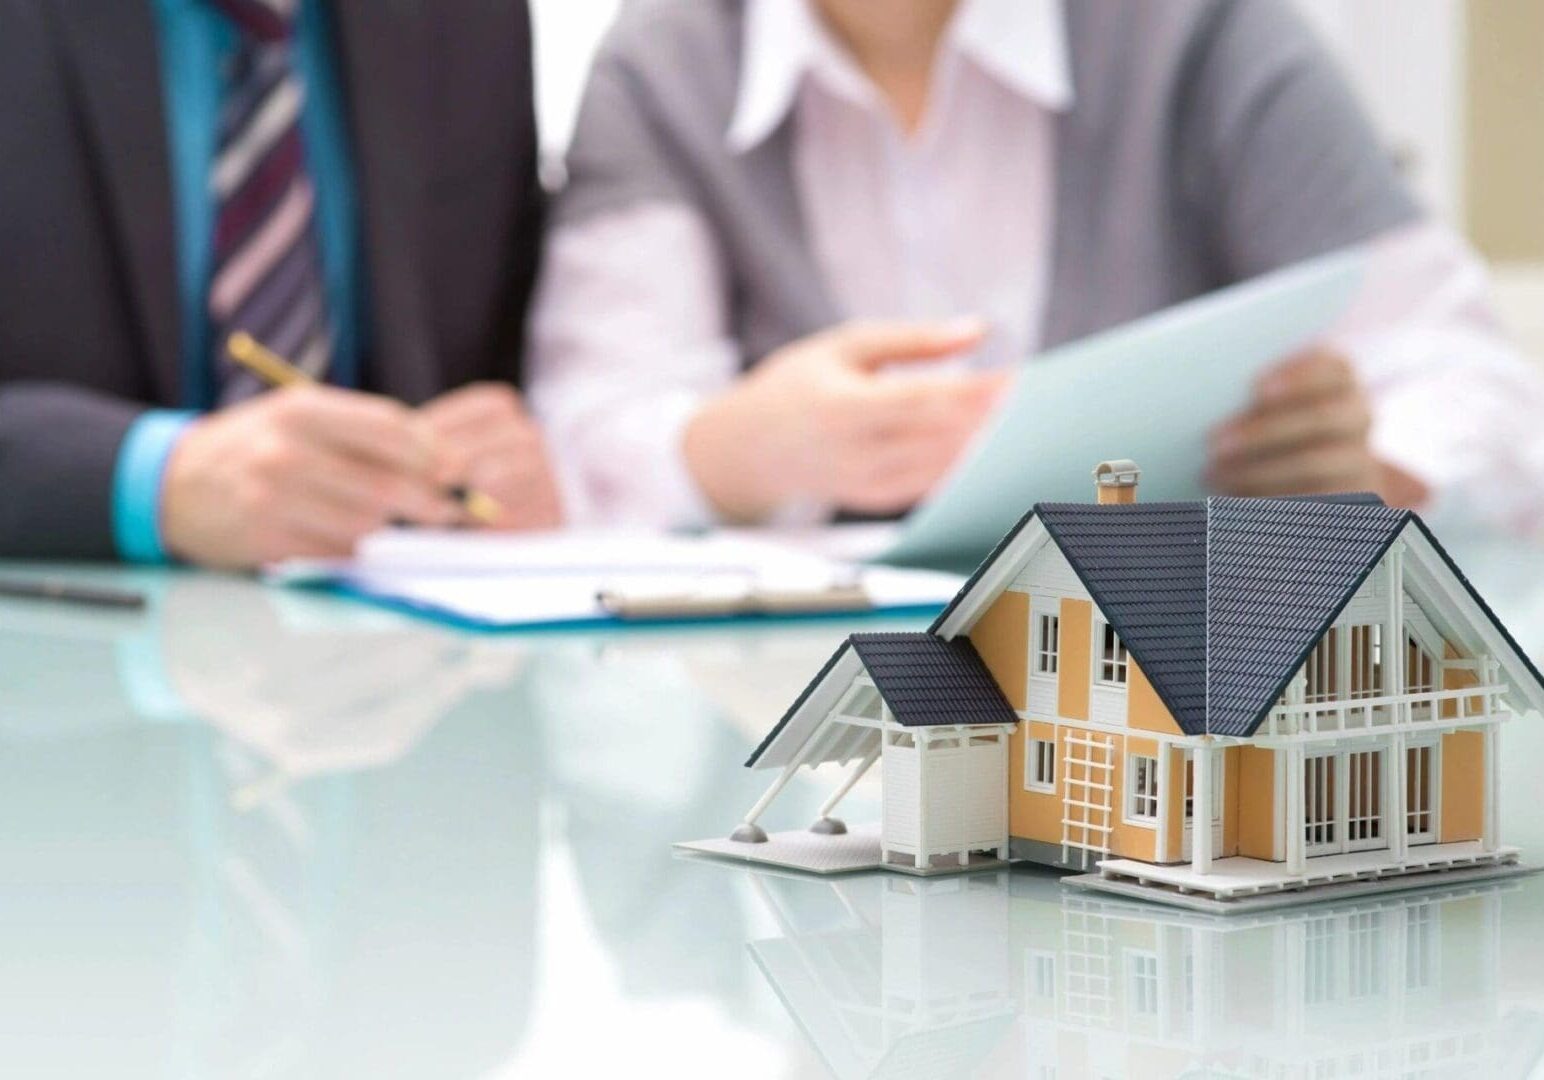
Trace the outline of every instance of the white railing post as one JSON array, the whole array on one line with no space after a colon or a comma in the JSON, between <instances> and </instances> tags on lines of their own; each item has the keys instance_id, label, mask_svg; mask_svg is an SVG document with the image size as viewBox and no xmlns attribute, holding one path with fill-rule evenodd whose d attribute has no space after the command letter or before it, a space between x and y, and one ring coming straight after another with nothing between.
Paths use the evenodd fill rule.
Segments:
<instances>
[{"instance_id":1,"label":"white railing post","mask_svg":"<svg viewBox=\"0 0 1544 1080\"><path fill-rule=\"evenodd\" d=\"M1288 734L1301 732L1309 715L1303 707L1306 699L1306 689L1307 679L1305 670L1300 669L1288 684L1287 697L1288 704L1295 710L1294 717L1295 722L1293 726L1295 730Z\"/></svg>"}]
</instances>

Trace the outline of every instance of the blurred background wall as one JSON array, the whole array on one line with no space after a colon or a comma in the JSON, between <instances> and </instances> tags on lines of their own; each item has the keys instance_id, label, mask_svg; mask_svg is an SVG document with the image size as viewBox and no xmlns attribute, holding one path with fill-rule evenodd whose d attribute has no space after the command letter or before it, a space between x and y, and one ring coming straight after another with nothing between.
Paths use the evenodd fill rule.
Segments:
<instances>
[{"instance_id":1,"label":"blurred background wall","mask_svg":"<svg viewBox=\"0 0 1544 1080\"><path fill-rule=\"evenodd\" d=\"M1463 229L1493 263L1497 301L1513 330L1534 354L1544 357L1544 91L1544 0L1292 0L1318 29L1344 65L1417 193L1434 211ZM560 158L570 132L591 55L622 0L532 0L537 42L538 105L552 178L561 179Z\"/></svg>"}]
</instances>

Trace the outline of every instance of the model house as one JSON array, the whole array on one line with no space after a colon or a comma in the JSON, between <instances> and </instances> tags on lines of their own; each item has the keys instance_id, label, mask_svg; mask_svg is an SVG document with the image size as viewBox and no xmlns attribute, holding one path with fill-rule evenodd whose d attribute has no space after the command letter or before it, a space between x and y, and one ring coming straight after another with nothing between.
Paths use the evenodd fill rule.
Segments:
<instances>
[{"instance_id":1,"label":"model house","mask_svg":"<svg viewBox=\"0 0 1544 1080\"><path fill-rule=\"evenodd\" d=\"M849 636L747 762L780 776L730 839L692 847L820 871L876 866L926 874L1016 859L1090 871L1111 890L1230 901L1322 885L1463 868L1485 875L1516 863L1517 851L1501 844L1497 783L1499 727L1511 716L1544 708L1542 677L1417 516L1368 496L1297 499L1214 498L1192 503L1141 504L1135 465L1116 461L1096 469L1097 504L1038 504L989 556L927 632ZM768 836L756 822L778 792L801 769L837 763L850 770L810 830ZM877 829L847 830L833 810L859 777L881 762L882 818Z\"/></svg>"}]
</instances>

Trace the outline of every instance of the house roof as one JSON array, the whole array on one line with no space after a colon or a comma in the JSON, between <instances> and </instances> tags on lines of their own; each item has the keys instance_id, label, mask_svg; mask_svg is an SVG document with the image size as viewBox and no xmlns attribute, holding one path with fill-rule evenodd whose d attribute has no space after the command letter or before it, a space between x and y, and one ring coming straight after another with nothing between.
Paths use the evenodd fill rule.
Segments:
<instances>
[{"instance_id":1,"label":"house roof","mask_svg":"<svg viewBox=\"0 0 1544 1080\"><path fill-rule=\"evenodd\" d=\"M1191 502L1104 506L1088 504L1042 504L1036 508L1045 527L1104 614L1184 730L1187 721L1204 726L1206 713L1206 591L1207 515L1204 503Z\"/></svg>"},{"instance_id":2,"label":"house roof","mask_svg":"<svg viewBox=\"0 0 1544 1080\"><path fill-rule=\"evenodd\" d=\"M1041 542L1054 542L1185 734L1248 736L1255 732L1306 658L1401 534L1438 574L1447 595L1468 608L1467 620L1484 629L1489 650L1509 668L1518 699L1544 711L1544 677L1419 518L1367 494L1306 498L1210 498L1204 501L1148 504L1039 504L1007 535L925 633L851 635L746 763L756 765L802 709L836 705L827 682L856 675L860 659L901 724L1013 723L1015 715L966 635L968 628Z\"/></svg>"},{"instance_id":3,"label":"house roof","mask_svg":"<svg viewBox=\"0 0 1544 1080\"><path fill-rule=\"evenodd\" d=\"M769 750L820 689L822 702L836 703L829 689L822 685L840 670L846 670L840 662L850 652L858 657L898 723L910 727L967 724L1017 724L1018 717L968 638L946 640L928 632L854 633L845 640L748 759L745 765L752 766ZM847 671L841 689L845 689L855 671Z\"/></svg>"},{"instance_id":4,"label":"house roof","mask_svg":"<svg viewBox=\"0 0 1544 1080\"><path fill-rule=\"evenodd\" d=\"M1418 520L1408 511L1390 508L1370 494L1305 498L1265 499L1217 497L1195 502L1115 505L1037 504L987 561L1009 550L1012 538L1038 519L1133 656L1180 727L1186 734L1248 735L1256 729L1293 674L1407 524ZM933 625L938 633L983 576L983 566ZM1422 524L1421 529L1493 623L1494 616Z\"/></svg>"},{"instance_id":5,"label":"house roof","mask_svg":"<svg viewBox=\"0 0 1544 1080\"><path fill-rule=\"evenodd\" d=\"M1017 716L971 642L963 637L947 641L925 632L852 634L849 640L898 723L907 726L1018 723Z\"/></svg>"}]
</instances>

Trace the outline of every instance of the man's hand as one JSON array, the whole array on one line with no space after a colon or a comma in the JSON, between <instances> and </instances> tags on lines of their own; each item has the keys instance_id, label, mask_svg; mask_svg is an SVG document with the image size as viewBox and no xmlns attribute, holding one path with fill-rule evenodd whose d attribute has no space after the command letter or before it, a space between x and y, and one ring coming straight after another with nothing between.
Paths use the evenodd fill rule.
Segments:
<instances>
[{"instance_id":1,"label":"man's hand","mask_svg":"<svg viewBox=\"0 0 1544 1080\"><path fill-rule=\"evenodd\" d=\"M440 479L448 483L466 485L497 500L503 509L502 518L489 524L496 528L513 529L556 528L563 520L561 501L541 431L525 410L517 391L504 383L477 383L452 391L426 404L419 412L443 454Z\"/></svg>"},{"instance_id":2,"label":"man's hand","mask_svg":"<svg viewBox=\"0 0 1544 1080\"><path fill-rule=\"evenodd\" d=\"M212 567L247 570L268 561L296 556L346 556L362 536L396 518L427 525L447 525L460 519L461 509L445 495L434 474L439 467L431 436L410 408L383 398L322 386L302 386L275 391L195 422L180 439L168 462L162 496L162 531L167 550L176 557Z\"/></svg>"},{"instance_id":3,"label":"man's hand","mask_svg":"<svg viewBox=\"0 0 1544 1080\"><path fill-rule=\"evenodd\" d=\"M1412 476L1376 458L1370 445L1371 409L1350 362L1339 353L1319 347L1290 358L1266 372L1256 383L1252 402L1245 411L1214 430L1210 442L1209 486L1228 495L1262 496L1367 491L1381 494L1390 505L1416 506L1427 498L1424 486Z\"/></svg>"},{"instance_id":4,"label":"man's hand","mask_svg":"<svg viewBox=\"0 0 1544 1080\"><path fill-rule=\"evenodd\" d=\"M698 484L720 513L733 520L756 521L794 499L810 499L861 512L885 513L903 510L927 494L953 463L1008 384L1006 372L927 372L889 378L884 368L948 358L979 345L984 329L975 320L945 324L851 323L806 338L775 353L724 394L705 405L689 423L683 440L686 462Z\"/></svg>"}]
</instances>

